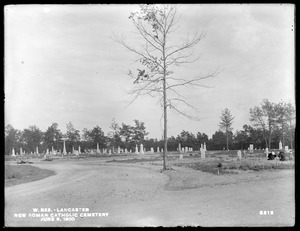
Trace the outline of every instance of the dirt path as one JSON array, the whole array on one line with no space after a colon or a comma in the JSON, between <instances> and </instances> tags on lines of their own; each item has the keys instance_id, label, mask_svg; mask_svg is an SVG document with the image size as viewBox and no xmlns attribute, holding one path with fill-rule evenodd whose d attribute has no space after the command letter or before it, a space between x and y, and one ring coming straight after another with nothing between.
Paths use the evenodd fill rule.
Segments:
<instances>
[{"instance_id":1,"label":"dirt path","mask_svg":"<svg viewBox=\"0 0 300 231\"><path fill-rule=\"evenodd\" d=\"M292 170L273 171L273 177L267 177L266 173L262 173L259 180L236 181L228 182L224 185L215 183L218 176L198 171L198 182L206 182L205 187L188 189L178 188L179 182L173 179L181 178L175 174L192 174L179 169L170 175L160 173L160 167L140 164L107 164L102 161L65 161L59 162L34 164L38 167L55 170L58 174L42 180L5 188L5 226L65 226L90 226L94 227L109 226L179 226L183 225L216 226L280 226L293 225L295 213L294 198L294 179ZM108 216L96 217L76 217L74 221L41 221L41 218L27 216L33 213L33 208L48 208L52 211L47 213L49 218L52 214L57 214L59 208L87 208L90 213L108 213ZM273 211L273 215L259 215L260 211ZM18 213L26 213L26 218L13 217ZM195 176L190 183L195 183ZM206 180L210 178L211 184ZM35 214L47 214L40 212Z\"/></svg>"}]
</instances>

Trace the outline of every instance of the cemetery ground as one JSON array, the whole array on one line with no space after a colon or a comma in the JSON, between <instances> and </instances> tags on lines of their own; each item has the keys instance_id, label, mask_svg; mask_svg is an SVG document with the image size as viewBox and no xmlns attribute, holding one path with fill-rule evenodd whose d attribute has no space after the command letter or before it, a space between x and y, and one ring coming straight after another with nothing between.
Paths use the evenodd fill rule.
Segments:
<instances>
[{"instance_id":1,"label":"cemetery ground","mask_svg":"<svg viewBox=\"0 0 300 231\"><path fill-rule=\"evenodd\" d=\"M264 154L257 152L241 160L237 160L236 151L221 151L216 152L208 151L205 159L201 159L199 152L184 153L181 160L178 153L169 153L167 164L174 170L162 171L162 156L158 153L139 155L135 154L95 155L82 154L79 158L74 156L58 157L53 157L52 161L46 161L36 156L23 157L24 162L29 161L33 163L17 164L19 158L7 160L5 166L7 173L6 177L11 179L5 181L5 227L81 227L178 226L293 226L295 221L295 179L294 160L281 161L275 160L267 160ZM25 176L27 171L35 174L41 178L32 178L31 183L14 173ZM12 175L20 179L14 183L6 183L13 180Z\"/></svg>"}]
</instances>

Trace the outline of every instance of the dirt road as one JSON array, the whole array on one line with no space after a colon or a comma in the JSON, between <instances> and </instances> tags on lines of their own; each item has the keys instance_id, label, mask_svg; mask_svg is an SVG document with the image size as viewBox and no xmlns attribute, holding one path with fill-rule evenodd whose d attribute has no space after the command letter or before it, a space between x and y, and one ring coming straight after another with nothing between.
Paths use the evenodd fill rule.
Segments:
<instances>
[{"instance_id":1,"label":"dirt road","mask_svg":"<svg viewBox=\"0 0 300 231\"><path fill-rule=\"evenodd\" d=\"M62 227L145 226L288 226L294 225L295 216L294 170L284 170L261 173L250 173L250 180L229 181L224 185L226 175L223 182L215 183L218 176L193 170L197 172L197 181L206 183L201 188L201 182L195 189L173 188L177 178L160 172L161 167L148 164L124 164L106 163L102 160L54 161L50 163L38 163L33 166L54 170L57 174L39 181L27 183L5 188L5 226L10 227L22 226L27 227L34 227L38 226L49 227L58 226ZM184 173L184 169L176 168L173 175ZM71 210L63 212L63 208ZM266 216L259 214L265 212ZM47 219L42 221L42 216ZM39 212L33 212L36 208ZM75 209L80 210L74 213ZM210 178L211 184L208 183ZM46 211L42 211L43 207Z\"/></svg>"}]
</instances>

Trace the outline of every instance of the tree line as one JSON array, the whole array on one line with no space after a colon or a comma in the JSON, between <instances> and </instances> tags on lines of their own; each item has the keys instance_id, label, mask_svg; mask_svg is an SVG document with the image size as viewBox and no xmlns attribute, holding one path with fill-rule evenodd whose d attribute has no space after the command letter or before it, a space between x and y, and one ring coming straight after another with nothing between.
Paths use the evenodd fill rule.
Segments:
<instances>
[{"instance_id":1,"label":"tree line","mask_svg":"<svg viewBox=\"0 0 300 231\"><path fill-rule=\"evenodd\" d=\"M270 149L277 148L280 141L283 143L283 147L288 144L289 148L294 148L295 122L295 109L291 103L281 102L277 104L264 99L260 105L250 109L250 116L249 120L251 124L245 124L241 130L237 130L234 134L232 125L235 117L233 116L228 108L224 109L220 117L219 129L209 138L207 134L199 132L195 134L184 130L176 136L171 136L167 138L168 151L176 151L179 143L184 147L189 147L195 150L199 150L204 141L208 150L241 149L247 149L251 143L255 148L260 149L268 147ZM66 138L66 148L68 153L80 146L82 151L96 148L98 143L100 149L105 148L109 148L113 151L119 147L134 151L136 145L143 144L147 151L152 147L156 150L157 147L164 148L164 139L158 139L148 138L145 123L135 119L132 124L118 123L113 119L110 127L110 131L105 135L104 131L98 125L91 129L84 128L81 133L74 126L72 122L66 123L66 133L63 134L59 128L57 123L53 123L43 132L37 126L33 125L21 131L15 128L10 124L5 127L5 155L11 154L13 148L17 151L21 149L27 153L34 152L37 146L40 152L44 152L48 149L63 150L63 145L62 138Z\"/></svg>"}]
</instances>

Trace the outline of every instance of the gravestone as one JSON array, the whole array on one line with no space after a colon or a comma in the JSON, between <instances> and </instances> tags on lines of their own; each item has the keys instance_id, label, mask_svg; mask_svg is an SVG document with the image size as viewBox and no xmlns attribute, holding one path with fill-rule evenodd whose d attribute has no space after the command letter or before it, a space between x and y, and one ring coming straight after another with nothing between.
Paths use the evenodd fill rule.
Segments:
<instances>
[{"instance_id":1,"label":"gravestone","mask_svg":"<svg viewBox=\"0 0 300 231\"><path fill-rule=\"evenodd\" d=\"M118 146L117 152L119 155L120 151L120 147Z\"/></svg>"},{"instance_id":2,"label":"gravestone","mask_svg":"<svg viewBox=\"0 0 300 231\"><path fill-rule=\"evenodd\" d=\"M163 147L161 150L162 154L164 151Z\"/></svg>"},{"instance_id":3,"label":"gravestone","mask_svg":"<svg viewBox=\"0 0 300 231\"><path fill-rule=\"evenodd\" d=\"M20 155L23 156L23 152L21 146L20 149Z\"/></svg>"},{"instance_id":4,"label":"gravestone","mask_svg":"<svg viewBox=\"0 0 300 231\"><path fill-rule=\"evenodd\" d=\"M182 148L181 152L185 153L184 152L184 148Z\"/></svg>"},{"instance_id":5,"label":"gravestone","mask_svg":"<svg viewBox=\"0 0 300 231\"><path fill-rule=\"evenodd\" d=\"M285 151L288 152L289 150L289 146L285 146Z\"/></svg>"},{"instance_id":6,"label":"gravestone","mask_svg":"<svg viewBox=\"0 0 300 231\"><path fill-rule=\"evenodd\" d=\"M129 153L128 152L127 148L125 148L125 154Z\"/></svg>"},{"instance_id":7,"label":"gravestone","mask_svg":"<svg viewBox=\"0 0 300 231\"><path fill-rule=\"evenodd\" d=\"M63 140L63 155L66 155L67 153L65 144L65 140Z\"/></svg>"},{"instance_id":8,"label":"gravestone","mask_svg":"<svg viewBox=\"0 0 300 231\"><path fill-rule=\"evenodd\" d=\"M157 147L157 153L160 153L160 149L161 148Z\"/></svg>"},{"instance_id":9,"label":"gravestone","mask_svg":"<svg viewBox=\"0 0 300 231\"><path fill-rule=\"evenodd\" d=\"M75 150L75 154L77 158L79 155L79 151L77 150Z\"/></svg>"},{"instance_id":10,"label":"gravestone","mask_svg":"<svg viewBox=\"0 0 300 231\"><path fill-rule=\"evenodd\" d=\"M37 146L36 149L36 154L39 154L39 151Z\"/></svg>"},{"instance_id":11,"label":"gravestone","mask_svg":"<svg viewBox=\"0 0 300 231\"><path fill-rule=\"evenodd\" d=\"M179 159L182 160L183 158L183 154L181 152Z\"/></svg>"},{"instance_id":12,"label":"gravestone","mask_svg":"<svg viewBox=\"0 0 300 231\"><path fill-rule=\"evenodd\" d=\"M153 153L154 153L154 150L152 146L150 152Z\"/></svg>"},{"instance_id":13,"label":"gravestone","mask_svg":"<svg viewBox=\"0 0 300 231\"><path fill-rule=\"evenodd\" d=\"M283 148L281 140L280 139L279 146L279 150L282 150Z\"/></svg>"},{"instance_id":14,"label":"gravestone","mask_svg":"<svg viewBox=\"0 0 300 231\"><path fill-rule=\"evenodd\" d=\"M47 147L46 151L46 155L49 154L49 149Z\"/></svg>"},{"instance_id":15,"label":"gravestone","mask_svg":"<svg viewBox=\"0 0 300 231\"><path fill-rule=\"evenodd\" d=\"M78 154L81 154L81 147L79 145L78 150Z\"/></svg>"},{"instance_id":16,"label":"gravestone","mask_svg":"<svg viewBox=\"0 0 300 231\"><path fill-rule=\"evenodd\" d=\"M206 147L206 143L204 142L203 150L204 149L206 151L207 151Z\"/></svg>"},{"instance_id":17,"label":"gravestone","mask_svg":"<svg viewBox=\"0 0 300 231\"><path fill-rule=\"evenodd\" d=\"M204 147L202 143L201 144L201 149L204 149Z\"/></svg>"},{"instance_id":18,"label":"gravestone","mask_svg":"<svg viewBox=\"0 0 300 231\"><path fill-rule=\"evenodd\" d=\"M249 149L250 153L253 153L253 144L250 144Z\"/></svg>"},{"instance_id":19,"label":"gravestone","mask_svg":"<svg viewBox=\"0 0 300 231\"><path fill-rule=\"evenodd\" d=\"M98 155L100 152L99 145L97 142L97 150L96 151Z\"/></svg>"},{"instance_id":20,"label":"gravestone","mask_svg":"<svg viewBox=\"0 0 300 231\"><path fill-rule=\"evenodd\" d=\"M185 152L188 152L188 147L185 147Z\"/></svg>"},{"instance_id":21,"label":"gravestone","mask_svg":"<svg viewBox=\"0 0 300 231\"><path fill-rule=\"evenodd\" d=\"M204 159L205 157L205 150L203 149L201 149L201 158Z\"/></svg>"},{"instance_id":22,"label":"gravestone","mask_svg":"<svg viewBox=\"0 0 300 231\"><path fill-rule=\"evenodd\" d=\"M54 153L54 149L52 145L52 153Z\"/></svg>"},{"instance_id":23,"label":"gravestone","mask_svg":"<svg viewBox=\"0 0 300 231\"><path fill-rule=\"evenodd\" d=\"M237 153L238 160L241 160L242 159L241 150L238 150Z\"/></svg>"},{"instance_id":24,"label":"gravestone","mask_svg":"<svg viewBox=\"0 0 300 231\"><path fill-rule=\"evenodd\" d=\"M143 144L140 144L140 153L143 154L144 154L144 151Z\"/></svg>"},{"instance_id":25,"label":"gravestone","mask_svg":"<svg viewBox=\"0 0 300 231\"><path fill-rule=\"evenodd\" d=\"M109 149L109 155L113 154L112 153L111 149Z\"/></svg>"},{"instance_id":26,"label":"gravestone","mask_svg":"<svg viewBox=\"0 0 300 231\"><path fill-rule=\"evenodd\" d=\"M135 150L135 154L139 154L138 150L138 146L136 144Z\"/></svg>"},{"instance_id":27,"label":"gravestone","mask_svg":"<svg viewBox=\"0 0 300 231\"><path fill-rule=\"evenodd\" d=\"M181 152L181 143L178 144L178 150L180 154Z\"/></svg>"}]
</instances>

